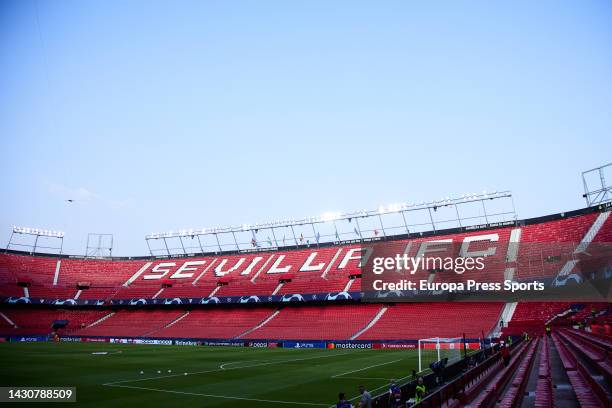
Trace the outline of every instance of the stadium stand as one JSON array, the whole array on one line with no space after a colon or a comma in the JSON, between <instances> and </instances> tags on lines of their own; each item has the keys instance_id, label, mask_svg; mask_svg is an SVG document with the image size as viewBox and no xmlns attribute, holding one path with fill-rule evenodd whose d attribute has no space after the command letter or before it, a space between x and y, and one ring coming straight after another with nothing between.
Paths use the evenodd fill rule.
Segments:
<instances>
[{"instance_id":1,"label":"stadium stand","mask_svg":"<svg viewBox=\"0 0 612 408\"><path fill-rule=\"evenodd\" d=\"M0 327L0 332L4 335L43 334L47 334L51 332L53 322L59 320L68 320L68 326L61 331L65 334L71 334L109 313L105 311L93 310L76 310L58 309L52 310L38 309L34 311L27 309L12 309L10 310L4 310L1 312L13 322L15 326L7 324ZM5 319L0 319L6 323Z\"/></svg>"},{"instance_id":2,"label":"stadium stand","mask_svg":"<svg viewBox=\"0 0 612 408\"><path fill-rule=\"evenodd\" d=\"M200 338L305 339L405 340L436 336L455 337L462 334L476 339L494 333L504 311L509 311L503 335L519 335L526 331L532 335L543 335L545 323L569 310L568 319L557 320L569 324L577 319L589 319L591 307L603 309L607 304L587 304L581 309L574 309L571 303L538 302L522 303L509 308L501 302L458 303L419 303L407 304L390 302L370 305L318 303L292 307L277 305L215 309L214 305L193 305L160 311L159 305L176 298L194 298L235 296L240 297L303 294L321 294L360 290L360 248L355 243L247 253L225 253L184 257L89 259L8 251L0 252L0 297L56 300L59 305L68 300L106 302L99 313L111 316L93 326L88 312L77 309L68 318L79 325L83 322L89 327L78 329L79 335L90 336L141 336L154 334L163 337L182 336ZM438 231L389 241L390 245L405 247L410 241L413 253L424 241L448 239L459 243L483 235L489 238L470 242L470 250L496 249L489 257L490 265L479 277L492 279L530 277L538 270L554 278L565 268L565 263L544 251L541 244L574 245L579 242L585 249L590 243L608 242L612 236L612 219L606 211L581 210L576 212L517 222L506 226L472 230ZM22 318L19 310L6 305L1 309L8 316L17 312L16 323L21 329L45 333L49 327L48 321L60 311L38 309L30 311L31 321ZM467 276L443 271L418 271L416 278L439 282L456 282L465 280ZM124 306L141 299L161 300L153 308L146 310L104 309L109 301L122 301ZM558 333L575 341L595 341L570 333ZM518 243L514 249L508 246L509 241Z\"/></svg>"},{"instance_id":3,"label":"stadium stand","mask_svg":"<svg viewBox=\"0 0 612 408\"><path fill-rule=\"evenodd\" d=\"M534 335L541 335L545 333L545 324L554 317L554 316L570 309L571 303L567 302L519 302L513 315L511 320L507 325L503 332L505 336L510 335L520 335L525 332Z\"/></svg>"},{"instance_id":4,"label":"stadium stand","mask_svg":"<svg viewBox=\"0 0 612 408\"><path fill-rule=\"evenodd\" d=\"M347 340L370 322L382 306L369 304L367 305L340 305L318 306L288 307L282 309L278 315L265 325L245 336L250 339L296 339L318 340L327 339Z\"/></svg>"},{"instance_id":5,"label":"stadium stand","mask_svg":"<svg viewBox=\"0 0 612 408\"><path fill-rule=\"evenodd\" d=\"M276 309L263 307L265 308L233 309L199 310L190 311L184 318L170 326L167 326L151 334L156 337L173 338L188 338L229 339L235 338L253 328L264 321L272 315Z\"/></svg>"},{"instance_id":6,"label":"stadium stand","mask_svg":"<svg viewBox=\"0 0 612 408\"><path fill-rule=\"evenodd\" d=\"M216 296L233 296L305 293L341 292L346 288L351 274L359 274L359 254L343 265L344 257L359 247L352 245L269 252L191 257L187 261L200 263L190 277L185 279L174 279L170 276L185 262L185 258L171 258L160 261L153 259L88 259L48 257L15 252L0 253L0 275L1 293L5 296L24 296L24 286L17 286L18 281L28 286L29 297L75 297L78 283L88 283L79 295L79 299L110 299L151 298L157 294L157 298L210 296L214 291ZM541 277L542 271L554 277L564 266L564 259L546 255L551 243L557 243L562 250L565 245L581 242L606 242L612 234L612 218L605 216L606 212L592 212L558 219L531 223L518 227L506 227L486 230L486 234L496 234L495 242L504 243L496 246L496 251L489 259L490 265L479 277L500 281L504 276L514 279L531 278L536 271ZM465 281L465 275L439 272L432 276L428 271L419 271L417 278L427 278L442 282ZM434 239L450 239L457 242L484 232L438 233ZM508 241L517 240L516 267L504 268L508 255ZM417 236L411 239L413 251L422 243L433 238ZM488 241L470 243L474 249L489 245ZM406 245L406 240L391 241L398 246ZM147 274L156 275L156 279L144 279ZM161 262L173 264L165 268L160 267ZM351 290L359 290L353 281ZM160 271L171 271L162 277ZM154 273L150 272L156 267L161 269ZM162 283L168 283L162 292Z\"/></svg>"},{"instance_id":7,"label":"stadium stand","mask_svg":"<svg viewBox=\"0 0 612 408\"><path fill-rule=\"evenodd\" d=\"M471 303L467 302L455 302L450 308L448 303L400 303L390 307L372 327L357 338L359 340L367 340L378 339L393 340L407 338L415 339L435 336L442 337L452 337L462 333L471 338L478 338L489 333L498 322L503 304L496 302Z\"/></svg>"},{"instance_id":8,"label":"stadium stand","mask_svg":"<svg viewBox=\"0 0 612 408\"><path fill-rule=\"evenodd\" d=\"M420 403L422 407L444 406L499 407L534 406L538 408L568 405L609 406L612 387L612 338L610 334L609 303L555 302L536 301L513 303L491 302L438 302L398 303L391 297L384 303L361 304L339 292L361 292L361 248L354 243L247 253L223 253L164 258L90 259L6 251L0 253L0 295L5 301L0 308L0 336L48 335L55 321L67 321L67 326L58 330L59 334L83 337L108 337L272 342L285 340L393 342L436 337L481 339L496 335L518 341L511 346L509 364L505 366L499 351L488 349L478 351L478 364L468 367L465 360L455 362L459 367L449 384L438 384L438 378L428 379L437 390ZM487 258L487 267L478 278L489 281L530 279L544 275L551 279L565 278L576 270L575 259L586 249L597 254L596 244L609 243L612 238L612 219L606 211L584 210L572 213L521 221L500 227L471 230L466 229L427 233L388 241L399 249L411 245L412 256L424 242L447 239L457 244L481 235L488 238L470 242L470 251L495 249ZM465 282L467 275L438 270L419 270L414 278L435 282ZM264 303L267 296L282 295L291 300L293 294L312 295L309 303ZM229 296L240 298L237 304L223 304ZM51 301L46 305L26 305L41 299ZM544 329L547 324L552 326L552 334L548 337ZM520 340L525 332L533 338Z\"/></svg>"},{"instance_id":9,"label":"stadium stand","mask_svg":"<svg viewBox=\"0 0 612 408\"><path fill-rule=\"evenodd\" d=\"M120 310L111 317L106 319L98 324L75 331L73 334L81 336L106 336L104 335L136 337L145 336L160 330L184 314L184 312L175 310L170 311L166 310L161 311L157 310Z\"/></svg>"}]
</instances>

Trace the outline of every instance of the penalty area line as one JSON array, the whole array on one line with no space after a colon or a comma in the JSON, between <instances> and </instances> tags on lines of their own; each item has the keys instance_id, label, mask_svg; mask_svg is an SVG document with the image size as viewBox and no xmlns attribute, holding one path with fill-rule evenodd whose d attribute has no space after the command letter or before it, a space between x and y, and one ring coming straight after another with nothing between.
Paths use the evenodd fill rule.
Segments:
<instances>
[{"instance_id":1,"label":"penalty area line","mask_svg":"<svg viewBox=\"0 0 612 408\"><path fill-rule=\"evenodd\" d=\"M398 359L391 361L373 365L366 367L350 371L340 374L333 375L329 378L336 378L341 377L345 375L354 373L366 370L372 368L386 365L394 363L403 360L401 359Z\"/></svg>"},{"instance_id":2,"label":"penalty area line","mask_svg":"<svg viewBox=\"0 0 612 408\"><path fill-rule=\"evenodd\" d=\"M236 400L268 403L292 405L319 406L327 407L329 405L321 403L301 402L294 401L272 400L252 398L245 397L227 396L220 395L189 392L169 390L125 385L107 385L107 386L124 388L141 390L174 394L185 395L198 396L210 398L214 398Z\"/></svg>"}]
</instances>

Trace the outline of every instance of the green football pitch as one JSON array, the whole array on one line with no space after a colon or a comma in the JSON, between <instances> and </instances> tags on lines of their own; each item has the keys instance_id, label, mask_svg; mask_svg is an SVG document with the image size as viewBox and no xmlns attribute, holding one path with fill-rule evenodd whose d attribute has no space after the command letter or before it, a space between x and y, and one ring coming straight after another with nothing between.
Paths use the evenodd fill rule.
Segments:
<instances>
[{"instance_id":1,"label":"green football pitch","mask_svg":"<svg viewBox=\"0 0 612 408\"><path fill-rule=\"evenodd\" d=\"M418 366L418 356L415 350L274 349L258 348L179 346L127 345L102 343L0 343L0 386L74 386L77 390L77 403L68 405L98 406L213 407L329 407L336 402L338 392L344 391L353 401L357 401L358 385L362 384L375 395L386 391L390 379L407 379Z\"/></svg>"}]
</instances>

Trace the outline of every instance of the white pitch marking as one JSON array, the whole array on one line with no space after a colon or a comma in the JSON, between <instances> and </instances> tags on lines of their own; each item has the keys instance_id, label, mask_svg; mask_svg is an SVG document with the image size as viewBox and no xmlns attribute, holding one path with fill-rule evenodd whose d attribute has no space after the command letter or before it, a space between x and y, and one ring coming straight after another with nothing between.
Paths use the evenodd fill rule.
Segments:
<instances>
[{"instance_id":1,"label":"white pitch marking","mask_svg":"<svg viewBox=\"0 0 612 408\"><path fill-rule=\"evenodd\" d=\"M225 369L216 369L187 373L191 375L194 374L201 374L214 372L218 372L224 370L232 370L257 367L284 363L317 359L339 356L345 355L352 354L352 352L348 352L346 353L342 353L320 356L297 359L276 361L245 366L237 367L232 367ZM101 384L107 386L111 386L115 384L119 384L126 383L143 381L157 379L170 378L180 376L179 374L173 374L175 375L170 375L151 377L136 379L115 381Z\"/></svg>"},{"instance_id":2,"label":"white pitch marking","mask_svg":"<svg viewBox=\"0 0 612 408\"><path fill-rule=\"evenodd\" d=\"M301 402L291 401L273 400L259 399L243 397L238 397L218 395L208 394L189 392L178 391L159 389L124 385L109 385L109 386L142 390L170 393L174 394L189 395L206 397L211 398L215 398L237 400L259 402L273 403L284 404L301 405L314 406L323 406L327 407L327 404L319 403Z\"/></svg>"},{"instance_id":3,"label":"white pitch marking","mask_svg":"<svg viewBox=\"0 0 612 408\"><path fill-rule=\"evenodd\" d=\"M109 355L116 354L120 354L123 352L120 350L118 351L113 351L111 352L107 351L91 352L92 355Z\"/></svg>"},{"instance_id":4,"label":"white pitch marking","mask_svg":"<svg viewBox=\"0 0 612 408\"><path fill-rule=\"evenodd\" d=\"M357 372L363 371L368 369L371 368L382 366L394 363L403 360L401 359L397 359L395 360L370 366L358 369L340 374L335 375L331 376L331 378L335 378L343 376L347 374L351 374Z\"/></svg>"},{"instance_id":5,"label":"white pitch marking","mask_svg":"<svg viewBox=\"0 0 612 408\"><path fill-rule=\"evenodd\" d=\"M244 361L239 361L223 363L219 366L220 369L224 369L224 367L228 365L241 363L256 362L267 362L271 360L246 360Z\"/></svg>"}]
</instances>

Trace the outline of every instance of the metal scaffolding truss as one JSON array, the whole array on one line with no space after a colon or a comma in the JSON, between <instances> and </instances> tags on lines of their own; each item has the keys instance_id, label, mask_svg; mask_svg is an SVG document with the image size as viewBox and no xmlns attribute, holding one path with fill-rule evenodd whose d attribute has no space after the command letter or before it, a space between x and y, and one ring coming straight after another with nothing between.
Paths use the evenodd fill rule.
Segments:
<instances>
[{"instance_id":1,"label":"metal scaffolding truss","mask_svg":"<svg viewBox=\"0 0 612 408\"><path fill-rule=\"evenodd\" d=\"M517 220L511 191L495 191L490 193L465 194L457 198L446 198L418 203L401 203L381 206L375 210L358 210L344 213L336 212L329 212L319 216L297 219L289 219L255 224L197 229L187 229L146 235L145 239L151 256L187 255L212 252L268 250L286 247L303 247L318 246L323 243L359 242L385 239L389 237L444 229L496 223Z\"/></svg>"},{"instance_id":2,"label":"metal scaffolding truss","mask_svg":"<svg viewBox=\"0 0 612 408\"><path fill-rule=\"evenodd\" d=\"M85 258L94 257L112 257L113 244L114 240L113 234L109 234L89 233L87 239Z\"/></svg>"},{"instance_id":3,"label":"metal scaffolding truss","mask_svg":"<svg viewBox=\"0 0 612 408\"><path fill-rule=\"evenodd\" d=\"M612 177L612 163L608 163L608 164L585 171L582 173L582 177L584 189L583 197L586 199L587 205L589 207L604 203L612 200L612 185L607 184L606 177L606 172L609 177Z\"/></svg>"}]
</instances>

